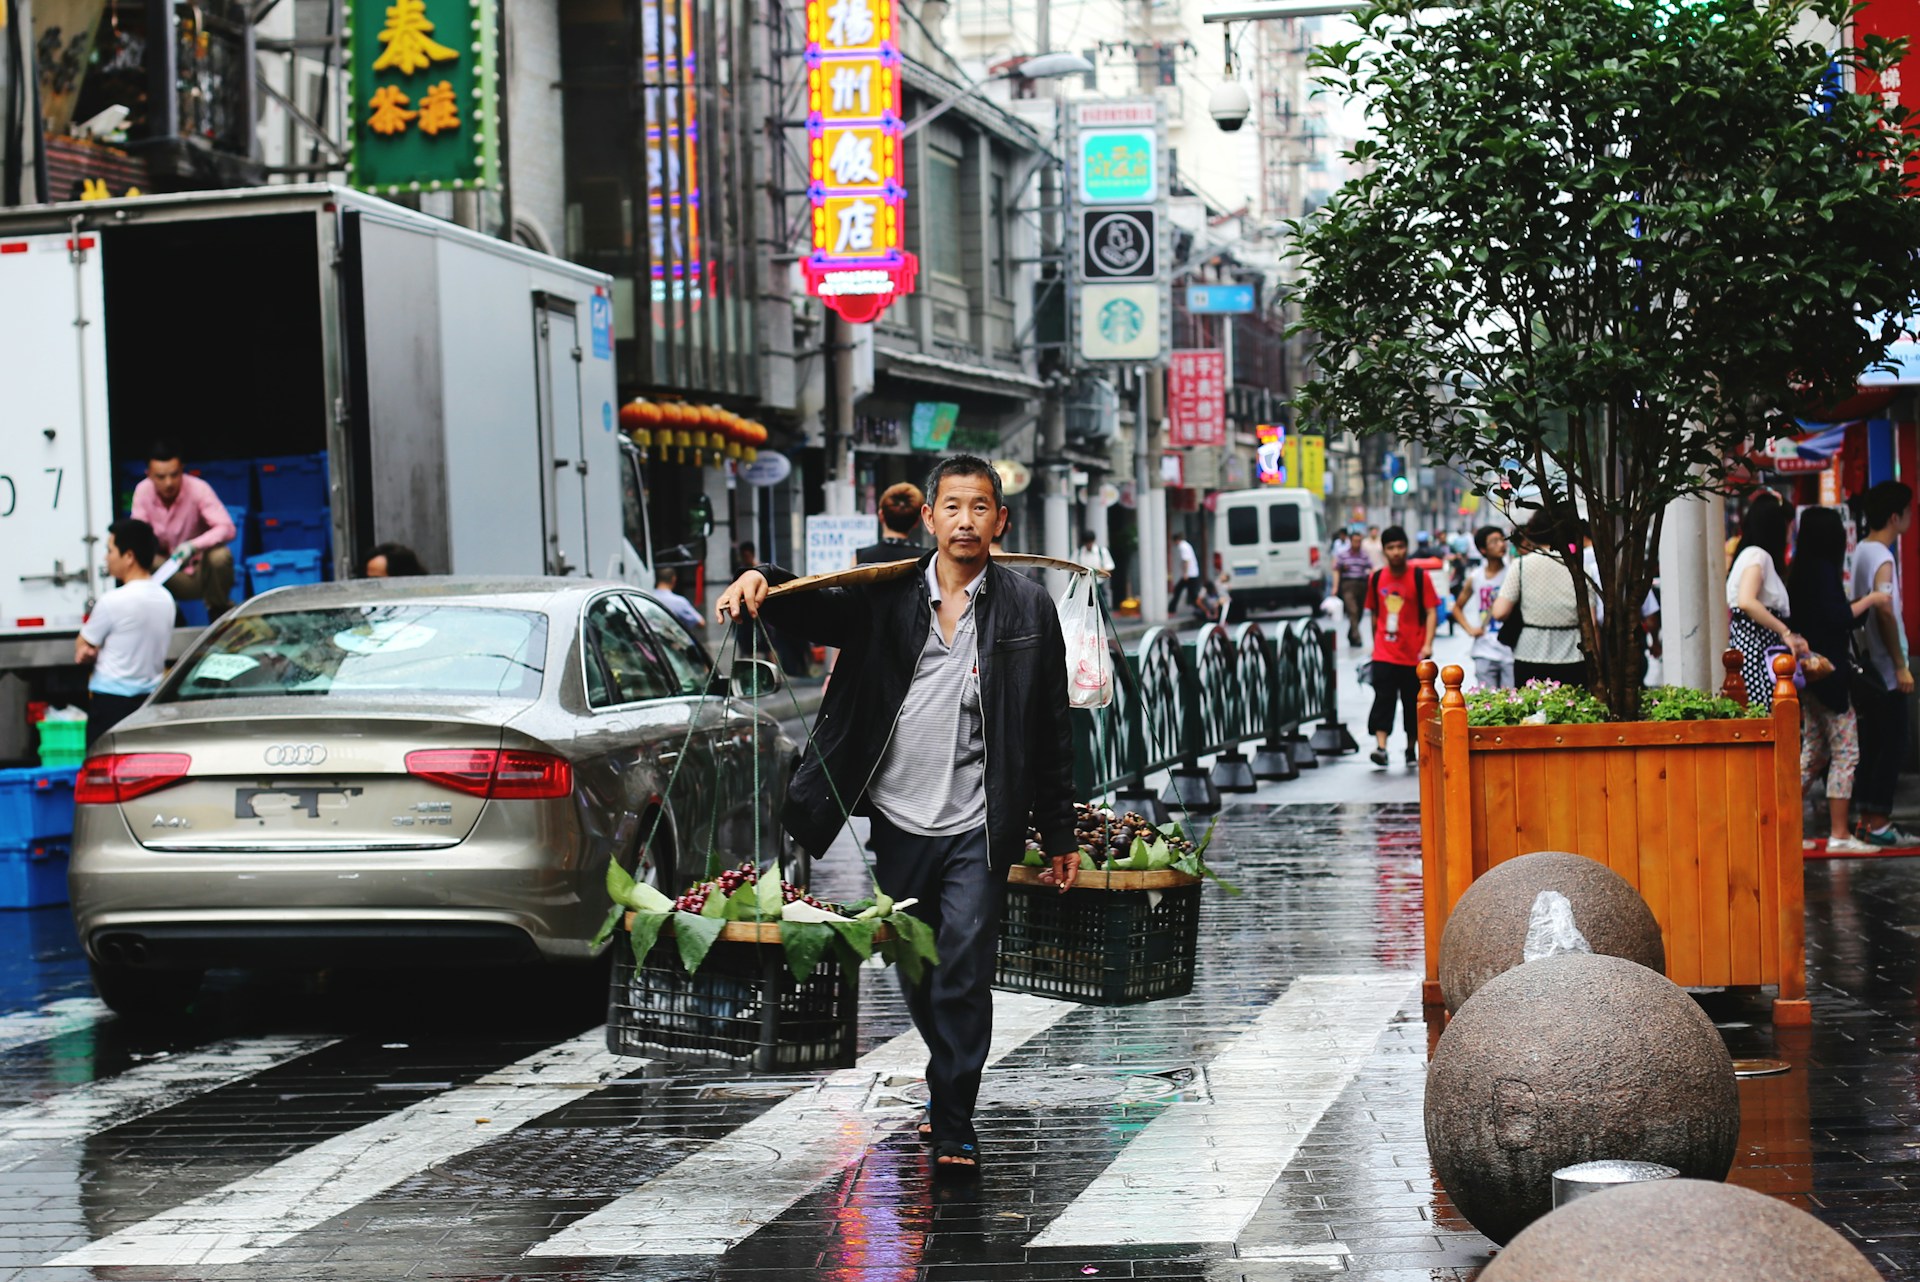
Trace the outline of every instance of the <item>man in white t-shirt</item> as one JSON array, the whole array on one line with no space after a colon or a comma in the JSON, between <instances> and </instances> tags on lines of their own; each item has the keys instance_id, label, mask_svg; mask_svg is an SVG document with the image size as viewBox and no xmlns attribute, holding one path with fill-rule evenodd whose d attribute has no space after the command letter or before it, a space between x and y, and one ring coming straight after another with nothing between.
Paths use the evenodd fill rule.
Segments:
<instances>
[{"instance_id":1,"label":"man in white t-shirt","mask_svg":"<svg viewBox=\"0 0 1920 1282\"><path fill-rule=\"evenodd\" d=\"M128 518L111 525L106 546L106 570L122 585L103 594L82 626L75 643L75 663L91 666L87 734L88 747L141 706L162 680L175 614L175 601L166 588L154 582L149 567L159 559L160 547L152 527L143 520Z\"/></svg>"},{"instance_id":2,"label":"man in white t-shirt","mask_svg":"<svg viewBox=\"0 0 1920 1282\"><path fill-rule=\"evenodd\" d=\"M1175 533L1172 537L1170 548L1170 560L1173 582L1168 608L1168 619L1177 619L1183 593L1189 603L1200 609L1204 584L1198 557L1190 542L1182 535Z\"/></svg>"},{"instance_id":3,"label":"man in white t-shirt","mask_svg":"<svg viewBox=\"0 0 1920 1282\"><path fill-rule=\"evenodd\" d=\"M1497 526L1484 526L1475 532L1474 542L1483 560L1468 572L1463 589L1452 604L1450 614L1474 638L1471 650L1477 685L1482 688L1509 688L1515 685L1513 652L1499 640L1497 627L1492 618L1492 608L1506 577L1507 537Z\"/></svg>"},{"instance_id":4,"label":"man in white t-shirt","mask_svg":"<svg viewBox=\"0 0 1920 1282\"><path fill-rule=\"evenodd\" d=\"M1853 693L1860 742L1860 762L1853 795L1859 838L1880 847L1902 847L1920 844L1920 838L1891 825L1890 814L1900 765L1906 756L1907 720L1914 683L1903 628L1903 594L1894 545L1907 530L1912 516L1913 489L1897 481L1884 481L1868 490L1863 501L1869 533L1854 550L1849 597L1856 602L1876 591L1890 593L1891 601L1868 610L1862 623L1867 655Z\"/></svg>"}]
</instances>

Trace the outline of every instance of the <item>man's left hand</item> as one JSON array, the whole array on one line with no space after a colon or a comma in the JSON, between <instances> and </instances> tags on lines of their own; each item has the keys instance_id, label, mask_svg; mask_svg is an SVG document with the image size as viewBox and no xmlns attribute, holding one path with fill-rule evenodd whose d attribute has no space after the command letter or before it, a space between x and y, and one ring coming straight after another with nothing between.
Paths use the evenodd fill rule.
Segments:
<instances>
[{"instance_id":1,"label":"man's left hand","mask_svg":"<svg viewBox=\"0 0 1920 1282\"><path fill-rule=\"evenodd\" d=\"M1073 888L1076 882L1081 860L1079 852L1068 855L1052 855L1050 868L1043 870L1040 875L1042 881L1057 886L1060 892L1064 893Z\"/></svg>"}]
</instances>

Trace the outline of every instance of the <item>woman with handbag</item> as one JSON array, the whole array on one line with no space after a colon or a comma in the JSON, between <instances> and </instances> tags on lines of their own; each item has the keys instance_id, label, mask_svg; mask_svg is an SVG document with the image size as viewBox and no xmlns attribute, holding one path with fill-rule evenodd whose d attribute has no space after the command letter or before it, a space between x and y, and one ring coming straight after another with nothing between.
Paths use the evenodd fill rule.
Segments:
<instances>
[{"instance_id":1,"label":"woman with handbag","mask_svg":"<svg viewBox=\"0 0 1920 1282\"><path fill-rule=\"evenodd\" d=\"M1509 569L1492 608L1492 618L1499 624L1498 639L1512 650L1514 682L1521 687L1534 680L1554 681L1566 685L1585 686L1590 678L1588 662L1581 649L1577 589L1570 569L1553 548L1578 558L1573 522L1543 510L1533 516L1519 538L1525 553ZM1597 624L1604 616L1597 586L1589 579L1588 594Z\"/></svg>"},{"instance_id":2,"label":"woman with handbag","mask_svg":"<svg viewBox=\"0 0 1920 1282\"><path fill-rule=\"evenodd\" d=\"M1741 542L1726 581L1726 598L1730 614L1729 645L1743 655L1742 674L1750 704L1772 711L1774 679L1770 666L1773 654L1787 652L1799 657L1809 653L1806 640L1790 625L1791 605L1784 580L1789 517L1784 503L1756 502L1746 513L1741 525Z\"/></svg>"},{"instance_id":3,"label":"woman with handbag","mask_svg":"<svg viewBox=\"0 0 1920 1282\"><path fill-rule=\"evenodd\" d=\"M1802 701L1801 769L1803 792L1809 791L1814 780L1824 776L1829 813L1828 854L1856 855L1873 853L1878 848L1851 835L1847 820L1860 755L1856 716L1850 700L1851 636L1857 619L1889 597L1878 590L1850 603L1843 581L1847 531L1840 514L1831 508L1809 508L1801 517L1787 586L1792 618L1805 637L1811 653L1802 663L1807 695Z\"/></svg>"}]
</instances>

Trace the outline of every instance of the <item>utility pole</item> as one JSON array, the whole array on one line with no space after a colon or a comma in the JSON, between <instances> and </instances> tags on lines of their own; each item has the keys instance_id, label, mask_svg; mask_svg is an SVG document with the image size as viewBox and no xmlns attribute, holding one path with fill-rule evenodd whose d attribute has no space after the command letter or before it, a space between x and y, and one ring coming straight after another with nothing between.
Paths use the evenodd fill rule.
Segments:
<instances>
[{"instance_id":1,"label":"utility pole","mask_svg":"<svg viewBox=\"0 0 1920 1282\"><path fill-rule=\"evenodd\" d=\"M1042 486L1042 552L1059 559L1071 559L1075 544L1071 530L1071 470L1066 458L1066 417L1061 380L1047 376L1040 409L1040 471ZM1043 258L1052 258L1055 272L1071 270L1071 266L1058 262L1062 245L1059 176L1053 165L1046 164L1041 176ZM1036 0L1036 50L1041 56L1052 52L1050 0ZM1061 103L1052 80L1037 81L1040 92L1055 102L1055 141L1062 137ZM1056 595L1065 589L1065 574L1050 572L1047 577L1050 588ZM1042 369L1043 376L1053 372Z\"/></svg>"},{"instance_id":2,"label":"utility pole","mask_svg":"<svg viewBox=\"0 0 1920 1282\"><path fill-rule=\"evenodd\" d=\"M854 334L852 324L833 309L827 309L828 389L825 429L825 451L826 471L824 489L825 510L828 515L851 515L855 514L852 445L854 418Z\"/></svg>"}]
</instances>

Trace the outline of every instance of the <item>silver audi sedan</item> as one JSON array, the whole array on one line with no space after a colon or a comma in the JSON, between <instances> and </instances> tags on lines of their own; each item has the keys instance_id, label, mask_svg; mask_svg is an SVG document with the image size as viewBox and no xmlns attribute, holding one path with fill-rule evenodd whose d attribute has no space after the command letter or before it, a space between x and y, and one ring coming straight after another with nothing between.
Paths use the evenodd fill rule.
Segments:
<instances>
[{"instance_id":1,"label":"silver audi sedan","mask_svg":"<svg viewBox=\"0 0 1920 1282\"><path fill-rule=\"evenodd\" d=\"M774 812L798 756L764 697L779 686L778 668L748 661L715 678L707 651L659 602L629 587L575 579L384 578L274 590L236 609L198 640L145 707L96 743L81 773L70 875L71 907L102 998L116 1010L149 1016L185 1006L210 968L587 962L608 905L603 883L609 859L665 889L704 871L709 848L731 861L779 850Z\"/></svg>"}]
</instances>

